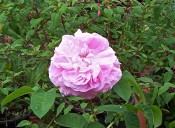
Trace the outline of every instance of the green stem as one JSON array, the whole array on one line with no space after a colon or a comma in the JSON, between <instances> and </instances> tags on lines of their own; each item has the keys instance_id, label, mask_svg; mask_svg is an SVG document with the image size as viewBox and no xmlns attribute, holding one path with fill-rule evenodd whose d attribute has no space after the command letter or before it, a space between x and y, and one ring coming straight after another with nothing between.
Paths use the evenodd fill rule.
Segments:
<instances>
[{"instance_id":1,"label":"green stem","mask_svg":"<svg viewBox=\"0 0 175 128\"><path fill-rule=\"evenodd\" d=\"M94 110L94 106L91 99L90 101L89 99L89 104L91 111L92 114L95 121L97 121L96 114Z\"/></svg>"},{"instance_id":2,"label":"green stem","mask_svg":"<svg viewBox=\"0 0 175 128\"><path fill-rule=\"evenodd\" d=\"M109 124L107 128L111 128L114 123L115 122L113 122Z\"/></svg>"}]
</instances>

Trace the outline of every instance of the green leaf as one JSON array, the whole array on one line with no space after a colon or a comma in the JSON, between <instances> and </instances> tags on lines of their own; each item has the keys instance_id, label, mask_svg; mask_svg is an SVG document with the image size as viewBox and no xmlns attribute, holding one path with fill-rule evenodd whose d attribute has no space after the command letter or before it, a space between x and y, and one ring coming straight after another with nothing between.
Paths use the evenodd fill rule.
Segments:
<instances>
[{"instance_id":1,"label":"green leaf","mask_svg":"<svg viewBox=\"0 0 175 128\"><path fill-rule=\"evenodd\" d=\"M24 2L24 0L19 0L18 2L21 4L25 3Z\"/></svg>"},{"instance_id":2,"label":"green leaf","mask_svg":"<svg viewBox=\"0 0 175 128\"><path fill-rule=\"evenodd\" d=\"M69 105L66 109L65 107L64 114L65 114L69 113L74 106L73 105Z\"/></svg>"},{"instance_id":3,"label":"green leaf","mask_svg":"<svg viewBox=\"0 0 175 128\"><path fill-rule=\"evenodd\" d=\"M153 7L154 17L156 19L158 19L159 18L162 11L162 7L157 5Z\"/></svg>"},{"instance_id":4,"label":"green leaf","mask_svg":"<svg viewBox=\"0 0 175 128\"><path fill-rule=\"evenodd\" d=\"M88 103L84 103L84 102L80 104L80 107L84 109L85 108L87 107Z\"/></svg>"},{"instance_id":5,"label":"green leaf","mask_svg":"<svg viewBox=\"0 0 175 128\"><path fill-rule=\"evenodd\" d=\"M79 1L77 0L72 0L72 6L77 2Z\"/></svg>"},{"instance_id":6,"label":"green leaf","mask_svg":"<svg viewBox=\"0 0 175 128\"><path fill-rule=\"evenodd\" d=\"M26 94L30 94L30 93L34 92L33 89L27 86L24 86L20 88L11 93L5 97L6 98L2 100L1 105L2 106L3 106L15 99Z\"/></svg>"},{"instance_id":7,"label":"green leaf","mask_svg":"<svg viewBox=\"0 0 175 128\"><path fill-rule=\"evenodd\" d=\"M0 21L0 32L2 32L2 29L3 25Z\"/></svg>"},{"instance_id":8,"label":"green leaf","mask_svg":"<svg viewBox=\"0 0 175 128\"><path fill-rule=\"evenodd\" d=\"M121 6L119 6L116 8L116 12L119 14L123 13L125 11L125 7ZM119 0L111 0L113 1L120 2Z\"/></svg>"},{"instance_id":9,"label":"green leaf","mask_svg":"<svg viewBox=\"0 0 175 128\"><path fill-rule=\"evenodd\" d=\"M89 123L89 124L87 128L105 128L103 125L97 122L93 122Z\"/></svg>"},{"instance_id":10,"label":"green leaf","mask_svg":"<svg viewBox=\"0 0 175 128\"><path fill-rule=\"evenodd\" d=\"M140 77L139 80L146 83L153 83L153 80L151 78L145 77Z\"/></svg>"},{"instance_id":11,"label":"green leaf","mask_svg":"<svg viewBox=\"0 0 175 128\"><path fill-rule=\"evenodd\" d=\"M164 84L159 90L158 96L159 95L160 95L166 92L169 88L170 87L171 87L175 88L175 85L171 83L167 82L165 83Z\"/></svg>"},{"instance_id":12,"label":"green leaf","mask_svg":"<svg viewBox=\"0 0 175 128\"><path fill-rule=\"evenodd\" d=\"M121 105L103 105L98 107L97 106L97 110L102 111L114 112L119 113L123 113L128 110L123 106Z\"/></svg>"},{"instance_id":13,"label":"green leaf","mask_svg":"<svg viewBox=\"0 0 175 128\"><path fill-rule=\"evenodd\" d=\"M99 7L98 5L93 3L88 3L90 4L87 4L83 7L86 8L90 8L91 10L96 9L100 8Z\"/></svg>"},{"instance_id":14,"label":"green leaf","mask_svg":"<svg viewBox=\"0 0 175 128\"><path fill-rule=\"evenodd\" d=\"M42 62L37 66L35 74L35 81L38 82L43 76L47 70L48 64L48 62Z\"/></svg>"},{"instance_id":15,"label":"green leaf","mask_svg":"<svg viewBox=\"0 0 175 128\"><path fill-rule=\"evenodd\" d=\"M20 74L24 72L25 71L22 71L15 73L14 76L15 77L19 76Z\"/></svg>"},{"instance_id":16,"label":"green leaf","mask_svg":"<svg viewBox=\"0 0 175 128\"><path fill-rule=\"evenodd\" d=\"M71 96L67 98L72 101L77 101L84 100L84 98L79 97L75 96Z\"/></svg>"},{"instance_id":17,"label":"green leaf","mask_svg":"<svg viewBox=\"0 0 175 128\"><path fill-rule=\"evenodd\" d=\"M169 123L169 128L175 128L175 120Z\"/></svg>"},{"instance_id":18,"label":"green leaf","mask_svg":"<svg viewBox=\"0 0 175 128\"><path fill-rule=\"evenodd\" d=\"M65 13L68 5L67 3L63 3L61 6L61 8L59 10L59 14L60 16Z\"/></svg>"},{"instance_id":19,"label":"green leaf","mask_svg":"<svg viewBox=\"0 0 175 128\"><path fill-rule=\"evenodd\" d=\"M0 18L0 22L3 23L7 20L8 17L7 16L5 13L5 11L2 13L1 11Z\"/></svg>"},{"instance_id":20,"label":"green leaf","mask_svg":"<svg viewBox=\"0 0 175 128\"><path fill-rule=\"evenodd\" d=\"M171 82L167 82L163 85L168 86L174 88L175 88L175 84L169 83Z\"/></svg>"},{"instance_id":21,"label":"green leaf","mask_svg":"<svg viewBox=\"0 0 175 128\"><path fill-rule=\"evenodd\" d=\"M0 72L3 72L4 68L5 68L6 62L2 59L0 59Z\"/></svg>"},{"instance_id":22,"label":"green leaf","mask_svg":"<svg viewBox=\"0 0 175 128\"><path fill-rule=\"evenodd\" d=\"M43 90L39 90L33 93L31 97L31 103L30 103L32 111L41 119L51 108L54 103L56 96L56 91L54 88L46 92Z\"/></svg>"},{"instance_id":23,"label":"green leaf","mask_svg":"<svg viewBox=\"0 0 175 128\"><path fill-rule=\"evenodd\" d=\"M150 44L156 40L157 38L157 36L153 36L149 38L148 44Z\"/></svg>"},{"instance_id":24,"label":"green leaf","mask_svg":"<svg viewBox=\"0 0 175 128\"><path fill-rule=\"evenodd\" d=\"M139 128L139 122L138 117L136 113L132 111L126 111L124 114L125 120L126 128Z\"/></svg>"},{"instance_id":25,"label":"green leaf","mask_svg":"<svg viewBox=\"0 0 175 128\"><path fill-rule=\"evenodd\" d=\"M147 119L148 127L151 128L153 127L153 113L151 109L148 105L139 103L135 105L137 109L141 110L146 118Z\"/></svg>"},{"instance_id":26,"label":"green leaf","mask_svg":"<svg viewBox=\"0 0 175 128\"><path fill-rule=\"evenodd\" d=\"M57 27L58 25L60 16L59 13L54 13L51 15L51 19L52 27Z\"/></svg>"},{"instance_id":27,"label":"green leaf","mask_svg":"<svg viewBox=\"0 0 175 128\"><path fill-rule=\"evenodd\" d=\"M8 83L12 82L12 78L11 77L7 77L4 81L3 80L1 84L4 85Z\"/></svg>"},{"instance_id":28,"label":"green leaf","mask_svg":"<svg viewBox=\"0 0 175 128\"><path fill-rule=\"evenodd\" d=\"M154 120L153 119L154 127L156 128L162 124L162 112L158 106L153 105L149 107L151 108L153 114Z\"/></svg>"},{"instance_id":29,"label":"green leaf","mask_svg":"<svg viewBox=\"0 0 175 128\"><path fill-rule=\"evenodd\" d=\"M173 74L173 70L169 67L165 67L166 70L171 74ZM172 65L172 67L173 67L173 66Z\"/></svg>"},{"instance_id":30,"label":"green leaf","mask_svg":"<svg viewBox=\"0 0 175 128\"><path fill-rule=\"evenodd\" d=\"M143 56L141 57L144 57L146 60L148 58L146 54L142 53L139 54Z\"/></svg>"},{"instance_id":31,"label":"green leaf","mask_svg":"<svg viewBox=\"0 0 175 128\"><path fill-rule=\"evenodd\" d=\"M35 27L45 18L41 18L35 19L33 18L30 22L31 26L31 28Z\"/></svg>"},{"instance_id":32,"label":"green leaf","mask_svg":"<svg viewBox=\"0 0 175 128\"><path fill-rule=\"evenodd\" d=\"M65 115L60 115L57 119L56 121L58 125L65 127L72 128L86 128L88 124L87 120L81 115L79 115L75 113L69 113Z\"/></svg>"},{"instance_id":33,"label":"green leaf","mask_svg":"<svg viewBox=\"0 0 175 128\"><path fill-rule=\"evenodd\" d=\"M144 94L138 84L134 78L130 73L131 72L125 71L123 72L123 76L125 76L127 78L131 85L133 85L137 92L140 96L141 99L144 104L146 104L146 100Z\"/></svg>"},{"instance_id":34,"label":"green leaf","mask_svg":"<svg viewBox=\"0 0 175 128\"><path fill-rule=\"evenodd\" d=\"M1 93L2 93L6 95L8 95L10 90L12 89L10 88L2 88L0 89Z\"/></svg>"},{"instance_id":35,"label":"green leaf","mask_svg":"<svg viewBox=\"0 0 175 128\"><path fill-rule=\"evenodd\" d=\"M31 122L27 120L24 120L20 122L17 126L18 127L22 127L31 125Z\"/></svg>"},{"instance_id":36,"label":"green leaf","mask_svg":"<svg viewBox=\"0 0 175 128\"><path fill-rule=\"evenodd\" d=\"M10 27L8 22L6 23L2 26L2 34L7 34L8 30Z\"/></svg>"},{"instance_id":37,"label":"green leaf","mask_svg":"<svg viewBox=\"0 0 175 128\"><path fill-rule=\"evenodd\" d=\"M169 48L167 47L163 44L161 44L161 48L162 47L164 51L169 51Z\"/></svg>"},{"instance_id":38,"label":"green leaf","mask_svg":"<svg viewBox=\"0 0 175 128\"><path fill-rule=\"evenodd\" d=\"M165 85L159 88L158 96L159 95L160 95L166 92L169 88L170 87Z\"/></svg>"},{"instance_id":39,"label":"green leaf","mask_svg":"<svg viewBox=\"0 0 175 128\"><path fill-rule=\"evenodd\" d=\"M26 35L26 39L27 39L32 36L33 36L33 35L35 32L35 30L32 30L28 31Z\"/></svg>"},{"instance_id":40,"label":"green leaf","mask_svg":"<svg viewBox=\"0 0 175 128\"><path fill-rule=\"evenodd\" d=\"M153 94L151 98L151 104L153 104L158 94L158 87L156 86L153 90Z\"/></svg>"},{"instance_id":41,"label":"green leaf","mask_svg":"<svg viewBox=\"0 0 175 128\"><path fill-rule=\"evenodd\" d=\"M14 47L21 47L23 44L24 40L22 39L17 39L17 41L16 39L12 45Z\"/></svg>"},{"instance_id":42,"label":"green leaf","mask_svg":"<svg viewBox=\"0 0 175 128\"><path fill-rule=\"evenodd\" d=\"M175 93L169 93L165 95L165 100L167 105L168 103L169 102L174 98L175 94Z\"/></svg>"},{"instance_id":43,"label":"green leaf","mask_svg":"<svg viewBox=\"0 0 175 128\"><path fill-rule=\"evenodd\" d=\"M117 83L118 84L113 87L113 88L116 93L123 99L126 101L128 101L130 98L132 93L131 88L131 86L128 80L125 76L122 76L121 80Z\"/></svg>"},{"instance_id":44,"label":"green leaf","mask_svg":"<svg viewBox=\"0 0 175 128\"><path fill-rule=\"evenodd\" d=\"M93 29L92 30L102 35L106 35L107 34L103 31L105 30L103 29L98 26L95 25L89 28Z\"/></svg>"},{"instance_id":45,"label":"green leaf","mask_svg":"<svg viewBox=\"0 0 175 128\"><path fill-rule=\"evenodd\" d=\"M65 106L65 103L63 103L57 108L57 112L56 116L58 116L62 111Z\"/></svg>"},{"instance_id":46,"label":"green leaf","mask_svg":"<svg viewBox=\"0 0 175 128\"><path fill-rule=\"evenodd\" d=\"M173 36L171 36L167 38L164 38L164 41L168 44L173 44L175 39L175 37Z\"/></svg>"},{"instance_id":47,"label":"green leaf","mask_svg":"<svg viewBox=\"0 0 175 128\"><path fill-rule=\"evenodd\" d=\"M91 113L85 113L81 115L85 118L85 119L89 121L90 119L91 121L92 115L89 114Z\"/></svg>"},{"instance_id":48,"label":"green leaf","mask_svg":"<svg viewBox=\"0 0 175 128\"><path fill-rule=\"evenodd\" d=\"M19 35L11 29L9 29L6 34L12 37L17 38L21 38L20 35Z\"/></svg>"},{"instance_id":49,"label":"green leaf","mask_svg":"<svg viewBox=\"0 0 175 128\"><path fill-rule=\"evenodd\" d=\"M111 18L113 13L114 13L112 9L108 9L106 8L105 7L104 12L106 16L106 17Z\"/></svg>"},{"instance_id":50,"label":"green leaf","mask_svg":"<svg viewBox=\"0 0 175 128\"><path fill-rule=\"evenodd\" d=\"M172 67L175 65L175 58L174 60L175 49L174 51L172 50L168 51L172 53L173 54L168 55L168 58L169 66ZM171 69L171 71L172 71L172 70ZM170 72L170 71L169 70L169 72Z\"/></svg>"},{"instance_id":51,"label":"green leaf","mask_svg":"<svg viewBox=\"0 0 175 128\"><path fill-rule=\"evenodd\" d=\"M31 127L29 128L39 128L38 124L31 124ZM49 128L53 128L51 127L53 126L49 127Z\"/></svg>"},{"instance_id":52,"label":"green leaf","mask_svg":"<svg viewBox=\"0 0 175 128\"><path fill-rule=\"evenodd\" d=\"M171 80L172 78L172 74L170 72L166 72L164 75L164 81L167 82Z\"/></svg>"}]
</instances>

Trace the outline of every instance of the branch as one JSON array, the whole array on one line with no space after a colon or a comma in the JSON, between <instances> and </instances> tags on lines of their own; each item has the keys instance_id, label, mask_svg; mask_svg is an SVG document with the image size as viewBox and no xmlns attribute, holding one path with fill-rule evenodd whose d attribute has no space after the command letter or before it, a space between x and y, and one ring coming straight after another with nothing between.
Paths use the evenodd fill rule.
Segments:
<instances>
[{"instance_id":1,"label":"branch","mask_svg":"<svg viewBox=\"0 0 175 128\"><path fill-rule=\"evenodd\" d=\"M45 31L43 27L43 32L45 39L47 42L48 44L50 41L50 40L47 35L46 31ZM38 18L40 18L40 14L37 8L35 6L34 9L36 12Z\"/></svg>"}]
</instances>

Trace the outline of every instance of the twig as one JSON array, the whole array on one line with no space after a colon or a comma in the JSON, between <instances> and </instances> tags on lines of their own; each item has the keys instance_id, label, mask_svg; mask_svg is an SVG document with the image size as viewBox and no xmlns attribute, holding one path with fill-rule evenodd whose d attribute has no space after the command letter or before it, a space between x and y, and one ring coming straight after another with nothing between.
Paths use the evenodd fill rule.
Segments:
<instances>
[{"instance_id":1,"label":"twig","mask_svg":"<svg viewBox=\"0 0 175 128\"><path fill-rule=\"evenodd\" d=\"M114 123L115 122L113 122L109 124L107 128L111 128Z\"/></svg>"},{"instance_id":2,"label":"twig","mask_svg":"<svg viewBox=\"0 0 175 128\"><path fill-rule=\"evenodd\" d=\"M143 77L147 75L151 72L153 68L157 66L157 64L155 64L145 73L140 75Z\"/></svg>"},{"instance_id":3,"label":"twig","mask_svg":"<svg viewBox=\"0 0 175 128\"><path fill-rule=\"evenodd\" d=\"M41 30L44 25L48 22L49 19L50 21L50 18L49 18L45 20L40 26L36 31L35 29L35 33L30 37L30 39L26 42L29 43L33 37L37 34L37 32ZM24 48L26 46L25 44Z\"/></svg>"},{"instance_id":4,"label":"twig","mask_svg":"<svg viewBox=\"0 0 175 128\"><path fill-rule=\"evenodd\" d=\"M54 120L55 120L56 116L54 116L54 117L47 126L46 128L49 128Z\"/></svg>"},{"instance_id":5,"label":"twig","mask_svg":"<svg viewBox=\"0 0 175 128\"><path fill-rule=\"evenodd\" d=\"M50 40L47 35L46 31L43 29L43 32L45 39L47 42L48 44L50 41Z\"/></svg>"},{"instance_id":6,"label":"twig","mask_svg":"<svg viewBox=\"0 0 175 128\"><path fill-rule=\"evenodd\" d=\"M61 22L63 25L65 32L66 30L65 31L66 26L65 28L65 24L62 14L61 16Z\"/></svg>"},{"instance_id":7,"label":"twig","mask_svg":"<svg viewBox=\"0 0 175 128\"><path fill-rule=\"evenodd\" d=\"M50 41L50 40L47 35L46 31L45 31L43 27L43 32L45 39L47 42L48 44ZM40 18L40 14L37 8L35 6L34 9L36 12L38 18Z\"/></svg>"}]
</instances>

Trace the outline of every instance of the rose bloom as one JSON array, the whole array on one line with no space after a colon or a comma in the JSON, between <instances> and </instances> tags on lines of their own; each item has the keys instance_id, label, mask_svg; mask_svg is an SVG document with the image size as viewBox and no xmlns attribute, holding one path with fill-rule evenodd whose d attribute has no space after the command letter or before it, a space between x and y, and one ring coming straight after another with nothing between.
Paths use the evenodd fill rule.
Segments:
<instances>
[{"instance_id":1,"label":"rose bloom","mask_svg":"<svg viewBox=\"0 0 175 128\"><path fill-rule=\"evenodd\" d=\"M65 35L62 37L62 41L59 46L55 48L54 54L51 59L51 63L49 69L49 77L52 83L56 86L60 86L60 92L65 95L72 95L82 97L87 99L91 99L95 97L98 93L102 92L106 92L112 88L121 78L122 74L120 67L120 63L115 55L114 50L110 47L107 39L96 33L83 33L80 29L73 35Z\"/></svg>"}]
</instances>

